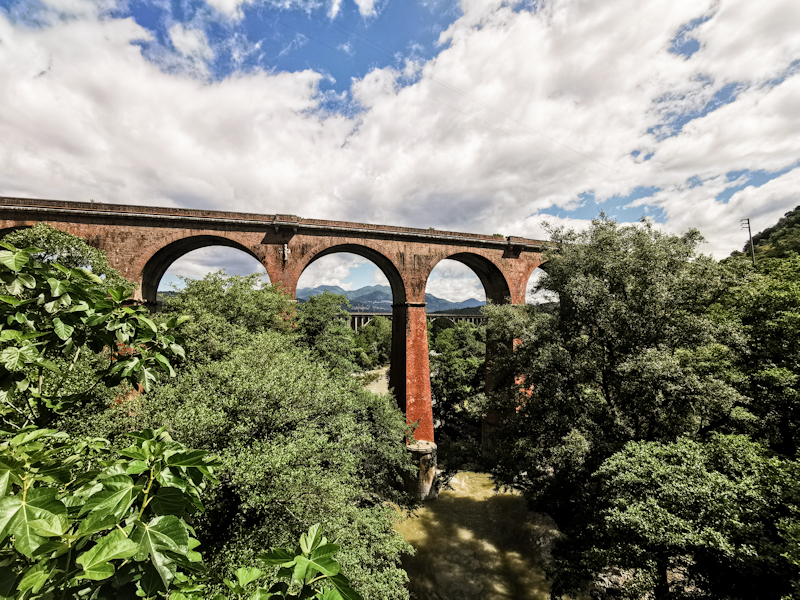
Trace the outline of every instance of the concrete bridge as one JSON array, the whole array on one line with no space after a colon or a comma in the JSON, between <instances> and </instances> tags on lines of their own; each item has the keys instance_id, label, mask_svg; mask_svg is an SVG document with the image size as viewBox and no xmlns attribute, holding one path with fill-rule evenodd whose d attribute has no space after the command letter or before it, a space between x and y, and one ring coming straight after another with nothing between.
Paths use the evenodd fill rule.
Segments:
<instances>
[{"instance_id":1,"label":"concrete bridge","mask_svg":"<svg viewBox=\"0 0 800 600\"><path fill-rule=\"evenodd\" d=\"M229 246L247 253L263 264L272 283L281 286L294 298L298 280L305 268L321 257L341 251L359 255L375 263L388 279L393 293L391 386L409 422L420 422L414 434L418 440L434 441L426 328L425 289L430 272L442 259L456 260L471 268L482 282L488 300L495 303L524 303L527 282L534 269L542 263L542 241L516 237L506 237L302 218L283 214L266 215L200 210L0 197L0 235L41 222L81 237L107 254L110 265L140 286L135 298L154 304L159 281L171 264L185 253L207 246Z\"/></svg>"},{"instance_id":2,"label":"concrete bridge","mask_svg":"<svg viewBox=\"0 0 800 600\"><path fill-rule=\"evenodd\" d=\"M487 317L481 314L473 315L458 313L426 313L427 321L433 321L440 318L449 320L454 323L466 322L478 325L485 324ZM392 321L393 317L393 313L367 312L354 312L349 312L350 316L349 325L356 332L375 318L380 316Z\"/></svg>"}]
</instances>

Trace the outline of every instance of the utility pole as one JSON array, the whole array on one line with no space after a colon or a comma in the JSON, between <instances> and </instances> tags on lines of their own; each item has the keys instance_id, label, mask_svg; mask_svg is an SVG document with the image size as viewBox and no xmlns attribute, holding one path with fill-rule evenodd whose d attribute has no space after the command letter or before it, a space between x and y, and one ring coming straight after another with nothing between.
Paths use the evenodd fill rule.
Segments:
<instances>
[{"instance_id":1,"label":"utility pole","mask_svg":"<svg viewBox=\"0 0 800 600\"><path fill-rule=\"evenodd\" d=\"M750 223L750 218L741 219L740 224L742 229L747 228L748 230L750 242L751 250L751 254L753 266L755 269L755 259L754 248Z\"/></svg>"}]
</instances>

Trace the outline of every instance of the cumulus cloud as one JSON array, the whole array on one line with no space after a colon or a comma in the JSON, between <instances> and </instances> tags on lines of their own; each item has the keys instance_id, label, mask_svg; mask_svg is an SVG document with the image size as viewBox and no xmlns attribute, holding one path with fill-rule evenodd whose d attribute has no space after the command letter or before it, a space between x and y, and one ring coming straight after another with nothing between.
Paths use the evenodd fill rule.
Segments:
<instances>
[{"instance_id":1,"label":"cumulus cloud","mask_svg":"<svg viewBox=\"0 0 800 600\"><path fill-rule=\"evenodd\" d=\"M264 267L256 260L242 251L227 247L209 247L192 251L175 261L165 273L159 286L160 290L170 290L172 284L179 285L179 276L195 279L201 279L208 273L224 269L227 275L248 275L254 273L261 274L263 282L269 282L269 278Z\"/></svg>"},{"instance_id":2,"label":"cumulus cloud","mask_svg":"<svg viewBox=\"0 0 800 600\"><path fill-rule=\"evenodd\" d=\"M471 298L482 301L486 300L485 291L476 274L468 267L459 262L447 259L439 262L430 273L426 287L426 293L444 299L456 302L460 302Z\"/></svg>"},{"instance_id":3,"label":"cumulus cloud","mask_svg":"<svg viewBox=\"0 0 800 600\"><path fill-rule=\"evenodd\" d=\"M298 289L305 288L314 288L322 285L337 286L345 290L354 289L354 283L345 281L350 276L353 269L366 264L372 264L368 260L356 255L345 253L338 253L323 257L315 261L304 270L298 282Z\"/></svg>"},{"instance_id":4,"label":"cumulus cloud","mask_svg":"<svg viewBox=\"0 0 800 600\"><path fill-rule=\"evenodd\" d=\"M766 226L799 203L798 169L787 171L761 187L747 187L722 200L716 197L732 186L727 174L743 170L780 172L800 159L800 78L792 68L800 58L800 4L791 0L676 0L666 3L655 0L550 0L531 13L499 0L463 0L462 15L441 35L441 52L431 60L415 62L407 73L377 68L352 84L350 97L362 108L342 114L323 110L319 83L324 75L312 70L275 73L253 70L213 82L190 70L170 69L145 59L137 42L151 35L132 20L86 13L36 29L16 24L0 11L0 138L0 194L263 212L542 238L542 219L583 226L584 220L540 215L550 207L575 208L582 193L593 192L600 209L642 185L661 190L633 204L662 211L665 229L678 232L696 226L707 237L706 251L721 256L742 245L739 218L750 217ZM210 60L210 50L200 31L178 24L169 32L178 56ZM682 27L701 16L708 19L689 33L699 47L691 57L669 52ZM211 0L219 12L236 17L241 3L234 0ZM321 270L315 281L342 280ZM362 14L375 6L363 1ZM734 95L718 100L727 89Z\"/></svg>"}]
</instances>

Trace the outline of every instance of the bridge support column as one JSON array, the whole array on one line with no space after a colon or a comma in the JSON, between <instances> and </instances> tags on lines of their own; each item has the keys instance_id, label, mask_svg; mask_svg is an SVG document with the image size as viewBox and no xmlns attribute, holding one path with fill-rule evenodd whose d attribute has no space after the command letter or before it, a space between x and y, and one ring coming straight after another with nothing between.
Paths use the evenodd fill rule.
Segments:
<instances>
[{"instance_id":1,"label":"bridge support column","mask_svg":"<svg viewBox=\"0 0 800 600\"><path fill-rule=\"evenodd\" d=\"M393 389L399 406L405 412L408 423L418 422L418 426L414 433L416 440L434 441L427 331L425 303L409 303L393 305L392 334L392 363L390 375L390 385Z\"/></svg>"},{"instance_id":2,"label":"bridge support column","mask_svg":"<svg viewBox=\"0 0 800 600\"><path fill-rule=\"evenodd\" d=\"M406 419L408 423L418 422L414 435L416 439L433 442L434 437L430 377L429 354L427 332L426 308L425 303L407 303L406 308L406 404Z\"/></svg>"}]
</instances>

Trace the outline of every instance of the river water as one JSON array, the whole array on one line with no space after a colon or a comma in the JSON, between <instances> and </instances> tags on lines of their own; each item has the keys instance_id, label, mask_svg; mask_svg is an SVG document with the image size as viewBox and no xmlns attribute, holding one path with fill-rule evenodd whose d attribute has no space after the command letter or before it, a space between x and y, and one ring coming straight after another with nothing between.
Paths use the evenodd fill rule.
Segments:
<instances>
[{"instance_id":1,"label":"river water","mask_svg":"<svg viewBox=\"0 0 800 600\"><path fill-rule=\"evenodd\" d=\"M414 514L394 526L416 550L416 555L403 559L403 566L409 576L412 600L546 600L550 594L542 567L549 544L557 532L551 521L544 517L529 513L522 496L512 493L496 493L491 479L486 473L460 472L450 481L450 489L441 491L437 499L428 501ZM375 393L388 393L385 367L379 370L380 378L366 387Z\"/></svg>"},{"instance_id":2,"label":"river water","mask_svg":"<svg viewBox=\"0 0 800 600\"><path fill-rule=\"evenodd\" d=\"M405 558L403 565L409 575L412 598L418 600L546 600L550 592L542 567L549 541L557 532L546 518L529 513L521 496L510 493L495 493L490 476L481 473L463 472L456 475L451 482L452 490L443 490L437 499L429 501L414 515L397 524L396 528L416 550L416 556Z\"/></svg>"}]
</instances>

